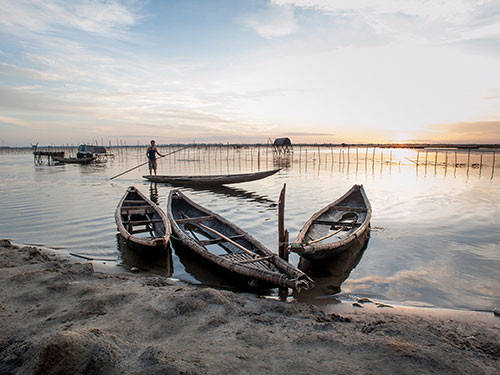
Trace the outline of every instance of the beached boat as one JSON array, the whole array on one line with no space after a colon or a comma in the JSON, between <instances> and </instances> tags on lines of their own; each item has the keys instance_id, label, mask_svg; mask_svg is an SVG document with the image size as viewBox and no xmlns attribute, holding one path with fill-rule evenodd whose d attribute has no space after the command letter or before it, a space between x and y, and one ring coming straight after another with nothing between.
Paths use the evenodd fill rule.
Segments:
<instances>
[{"instance_id":1,"label":"beached boat","mask_svg":"<svg viewBox=\"0 0 500 375\"><path fill-rule=\"evenodd\" d=\"M167 214L171 223L173 233L178 241L185 247L203 258L209 262L235 274L275 286L289 287L297 290L313 288L314 283L307 275L273 253L247 232L219 215L195 203L178 190L173 190L169 193Z\"/></svg>"},{"instance_id":2,"label":"beached boat","mask_svg":"<svg viewBox=\"0 0 500 375\"><path fill-rule=\"evenodd\" d=\"M206 185L221 185L254 181L268 177L277 173L281 169L275 169L273 170L260 172L239 174L219 175L186 176L149 175L142 176L152 182L164 183L168 183L172 185L181 186Z\"/></svg>"},{"instance_id":3,"label":"beached boat","mask_svg":"<svg viewBox=\"0 0 500 375\"><path fill-rule=\"evenodd\" d=\"M93 156L78 158L68 158L57 156L52 156L52 159L57 162L61 163L78 164L88 164L94 161L97 157Z\"/></svg>"},{"instance_id":4,"label":"beached boat","mask_svg":"<svg viewBox=\"0 0 500 375\"><path fill-rule=\"evenodd\" d=\"M167 247L170 238L171 228L169 220L161 208L145 196L134 187L130 186L120 201L115 212L115 220L120 234L127 240L138 245L150 247Z\"/></svg>"},{"instance_id":5,"label":"beached boat","mask_svg":"<svg viewBox=\"0 0 500 375\"><path fill-rule=\"evenodd\" d=\"M353 241L366 232L369 228L372 209L362 185L354 185L349 191L340 198L317 212L311 217L300 231L295 241L290 244L290 251L295 252L308 259L313 260L317 260L334 256L349 248Z\"/></svg>"}]
</instances>

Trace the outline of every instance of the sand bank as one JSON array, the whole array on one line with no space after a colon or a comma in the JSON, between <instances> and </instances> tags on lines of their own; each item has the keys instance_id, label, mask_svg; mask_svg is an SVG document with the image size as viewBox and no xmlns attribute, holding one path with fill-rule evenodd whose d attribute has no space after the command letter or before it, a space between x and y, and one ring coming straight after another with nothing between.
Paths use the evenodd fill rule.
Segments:
<instances>
[{"instance_id":1,"label":"sand bank","mask_svg":"<svg viewBox=\"0 0 500 375\"><path fill-rule=\"evenodd\" d=\"M384 374L435 373L500 374L500 318L479 313L397 308L376 308L374 303L361 309L342 303L337 312L327 314L315 306L301 303L287 303L259 298L253 295L190 285L151 275L128 273L114 275L95 272L91 263L72 263L37 248L14 246L4 239L0 244L0 280L2 292L0 296L0 374L274 374L278 373L303 374L357 373Z\"/></svg>"}]
</instances>

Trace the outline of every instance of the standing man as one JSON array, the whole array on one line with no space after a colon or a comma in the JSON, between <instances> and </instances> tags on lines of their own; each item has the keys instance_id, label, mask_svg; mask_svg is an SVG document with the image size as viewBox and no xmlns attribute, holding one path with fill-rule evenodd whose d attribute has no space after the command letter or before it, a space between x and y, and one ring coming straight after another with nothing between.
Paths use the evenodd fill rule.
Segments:
<instances>
[{"instance_id":1,"label":"standing man","mask_svg":"<svg viewBox=\"0 0 500 375\"><path fill-rule=\"evenodd\" d=\"M157 153L160 157L164 157L165 155L160 154L156 147L155 142L154 140L151 140L151 145L152 146L148 147L146 155L148 159L149 171L150 175L152 175L152 171L153 169L156 176L157 172L157 164L156 155Z\"/></svg>"}]
</instances>

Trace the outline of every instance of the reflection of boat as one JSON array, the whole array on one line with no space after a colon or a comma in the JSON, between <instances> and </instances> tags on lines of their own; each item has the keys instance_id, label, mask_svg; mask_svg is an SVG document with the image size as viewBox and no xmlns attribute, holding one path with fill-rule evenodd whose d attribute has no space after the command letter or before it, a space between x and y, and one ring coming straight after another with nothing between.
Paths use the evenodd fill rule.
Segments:
<instances>
[{"instance_id":1,"label":"reflection of boat","mask_svg":"<svg viewBox=\"0 0 500 375\"><path fill-rule=\"evenodd\" d=\"M115 220L121 235L126 239L138 245L153 247L167 247L171 232L171 226L164 212L153 202L137 190L134 186L129 187L117 206L115 213Z\"/></svg>"},{"instance_id":2,"label":"reflection of boat","mask_svg":"<svg viewBox=\"0 0 500 375\"><path fill-rule=\"evenodd\" d=\"M362 185L354 185L349 191L340 198L317 212L311 217L300 231L297 238L290 246L290 250L299 254L311 260L315 260L322 259L333 256L347 249L356 238L361 236L368 229L371 216L371 206L367 198Z\"/></svg>"},{"instance_id":3,"label":"reflection of boat","mask_svg":"<svg viewBox=\"0 0 500 375\"><path fill-rule=\"evenodd\" d=\"M229 221L192 201L178 190L174 190L169 193L168 204L168 216L171 222L173 232L181 244L207 261L237 275L241 275L273 285L288 287L299 290L311 288L314 284L305 274L273 253L248 233Z\"/></svg>"},{"instance_id":4,"label":"reflection of boat","mask_svg":"<svg viewBox=\"0 0 500 375\"><path fill-rule=\"evenodd\" d=\"M316 285L314 289L300 296L306 298L317 297L339 293L343 283L349 276L351 272L357 265L361 259L369 243L369 237L370 230L366 230L361 237L354 240L349 248L336 256L321 262L313 261L301 257L298 268L308 274L314 280Z\"/></svg>"},{"instance_id":5,"label":"reflection of boat","mask_svg":"<svg viewBox=\"0 0 500 375\"><path fill-rule=\"evenodd\" d=\"M248 182L258 180L272 175L278 172L281 169L275 169L269 171L250 173L239 174L219 175L189 176L177 176L155 175L147 175L143 177L153 182L168 183L172 185L184 186L199 185L222 185L227 184Z\"/></svg>"},{"instance_id":6,"label":"reflection of boat","mask_svg":"<svg viewBox=\"0 0 500 375\"><path fill-rule=\"evenodd\" d=\"M121 254L122 264L131 267L136 267L149 272L168 277L173 276L173 267L172 252L169 247L167 251L155 252L149 252L137 251L133 243L126 241L124 237L117 233L117 247Z\"/></svg>"},{"instance_id":7,"label":"reflection of boat","mask_svg":"<svg viewBox=\"0 0 500 375\"><path fill-rule=\"evenodd\" d=\"M235 197L244 199L250 201L260 203L267 206L274 207L278 204L274 201L269 199L265 196L259 195L254 192L248 191L243 189L220 185L215 186L193 186L189 187L189 191L205 191L221 195L228 197Z\"/></svg>"},{"instance_id":8,"label":"reflection of boat","mask_svg":"<svg viewBox=\"0 0 500 375\"><path fill-rule=\"evenodd\" d=\"M59 156L52 156L52 159L60 163L77 164L88 164L94 161L97 158L94 156L90 156L86 157L76 158L70 157L72 158L67 158Z\"/></svg>"}]
</instances>

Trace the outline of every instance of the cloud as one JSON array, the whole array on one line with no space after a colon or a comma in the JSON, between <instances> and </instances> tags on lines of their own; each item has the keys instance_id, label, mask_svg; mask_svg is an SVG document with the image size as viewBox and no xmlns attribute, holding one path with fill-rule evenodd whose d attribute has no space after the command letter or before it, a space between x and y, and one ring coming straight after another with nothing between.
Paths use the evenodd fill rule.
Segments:
<instances>
[{"instance_id":1,"label":"cloud","mask_svg":"<svg viewBox=\"0 0 500 375\"><path fill-rule=\"evenodd\" d=\"M261 36L265 38L276 38L286 36L294 33L298 31L298 26L294 17L294 13L292 8L288 6L271 6L267 8L259 10L240 19L241 24L255 31Z\"/></svg>"},{"instance_id":2,"label":"cloud","mask_svg":"<svg viewBox=\"0 0 500 375\"><path fill-rule=\"evenodd\" d=\"M37 1L15 0L4 0L2 4L2 17L0 17L0 28L7 32L19 34L33 33L32 34L53 32L62 29L71 29L106 35L117 35L121 30L134 24L140 16L134 7L132 2L123 3L119 0L93 0L87 1L81 0L67 1L49 0Z\"/></svg>"},{"instance_id":3,"label":"cloud","mask_svg":"<svg viewBox=\"0 0 500 375\"><path fill-rule=\"evenodd\" d=\"M369 0L350 1L346 0L335 1L325 0L271 0L272 4L279 6L291 6L304 9L312 9L321 11L335 17L345 18L347 16L353 16L363 19L381 34L391 34L395 37L403 35L411 35L413 38L431 40L435 42L456 42L466 40L485 38L497 38L500 34L500 3L495 0L452 0L432 1L410 0L405 1L395 0L387 0L376 2Z\"/></svg>"}]
</instances>

